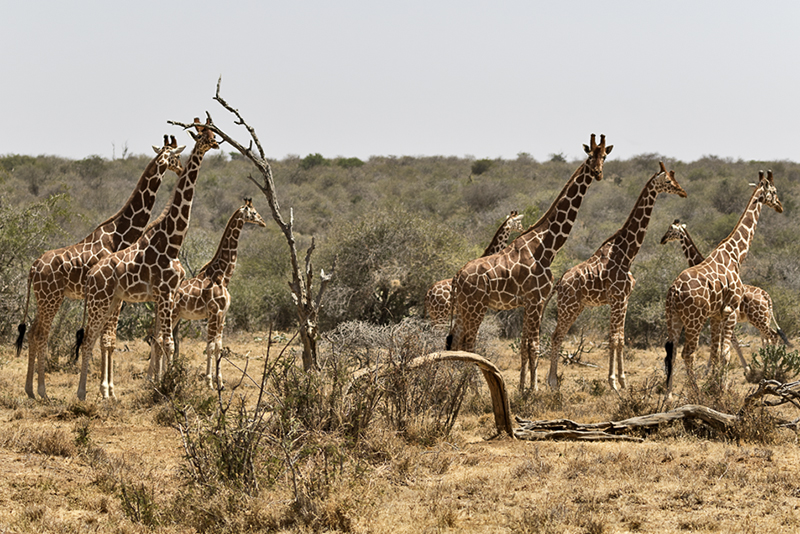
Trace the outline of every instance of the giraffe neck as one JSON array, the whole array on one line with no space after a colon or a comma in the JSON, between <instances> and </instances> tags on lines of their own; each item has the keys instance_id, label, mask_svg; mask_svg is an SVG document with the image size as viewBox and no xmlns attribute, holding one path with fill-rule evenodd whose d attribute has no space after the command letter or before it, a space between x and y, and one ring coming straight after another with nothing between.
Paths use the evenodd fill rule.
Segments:
<instances>
[{"instance_id":1,"label":"giraffe neck","mask_svg":"<svg viewBox=\"0 0 800 534\"><path fill-rule=\"evenodd\" d=\"M196 144L187 164L176 185L171 199L160 216L147 229L166 234L165 242L156 243L157 248L162 249L170 257L177 258L189 225L195 186L201 164L206 150Z\"/></svg>"},{"instance_id":2,"label":"giraffe neck","mask_svg":"<svg viewBox=\"0 0 800 534\"><path fill-rule=\"evenodd\" d=\"M683 252L690 266L694 266L700 263L705 259L696 246L685 227L681 233L681 237L680 241Z\"/></svg>"},{"instance_id":3,"label":"giraffe neck","mask_svg":"<svg viewBox=\"0 0 800 534\"><path fill-rule=\"evenodd\" d=\"M481 257L483 257L499 253L501 251L506 247L508 237L511 233L510 222L512 217L508 217L495 234L492 240L484 252Z\"/></svg>"},{"instance_id":4,"label":"giraffe neck","mask_svg":"<svg viewBox=\"0 0 800 534\"><path fill-rule=\"evenodd\" d=\"M593 179L587 162L584 162L575 172L554 201L546 213L517 239L522 240L525 247L538 250L531 250L532 256L536 258L539 264L546 267L550 265L555 255L564 245L570 233L586 192Z\"/></svg>"},{"instance_id":5,"label":"giraffe neck","mask_svg":"<svg viewBox=\"0 0 800 534\"><path fill-rule=\"evenodd\" d=\"M102 240L106 236L111 240L110 249L116 251L126 248L138 240L141 236L149 221L158 190L168 169L168 164L157 156L148 165L138 181L134 190L124 205L118 212L102 223L84 241Z\"/></svg>"},{"instance_id":6,"label":"giraffe neck","mask_svg":"<svg viewBox=\"0 0 800 534\"><path fill-rule=\"evenodd\" d=\"M655 187L655 177L646 184L626 221L613 238L619 253L618 260L621 268L627 271L638 253L643 243L658 193Z\"/></svg>"},{"instance_id":7,"label":"giraffe neck","mask_svg":"<svg viewBox=\"0 0 800 534\"><path fill-rule=\"evenodd\" d=\"M226 227L216 252L214 256L206 265L201 268L200 273L213 280L220 280L223 286L227 287L236 265L238 244L241 231L244 225L244 219L242 216L241 211L237 211L230 219Z\"/></svg>"},{"instance_id":8,"label":"giraffe neck","mask_svg":"<svg viewBox=\"0 0 800 534\"><path fill-rule=\"evenodd\" d=\"M759 198L761 191L761 187L757 187L752 196L745 210L730 235L722 241L709 256L713 256L719 261L725 263L729 262L734 263L738 266L744 261L748 253L750 244L754 235L763 205Z\"/></svg>"}]
</instances>

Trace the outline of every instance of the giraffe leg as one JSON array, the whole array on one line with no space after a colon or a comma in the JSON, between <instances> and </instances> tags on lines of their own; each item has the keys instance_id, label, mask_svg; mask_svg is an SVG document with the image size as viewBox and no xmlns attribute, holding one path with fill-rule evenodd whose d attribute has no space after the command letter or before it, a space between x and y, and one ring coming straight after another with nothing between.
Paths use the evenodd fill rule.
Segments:
<instances>
[{"instance_id":1,"label":"giraffe leg","mask_svg":"<svg viewBox=\"0 0 800 534\"><path fill-rule=\"evenodd\" d=\"M722 346L722 333L723 327L721 318L713 317L710 320L710 335L711 339L710 346L710 356L704 372L709 373L719 365L719 358Z\"/></svg>"},{"instance_id":2,"label":"giraffe leg","mask_svg":"<svg viewBox=\"0 0 800 534\"><path fill-rule=\"evenodd\" d=\"M617 381L618 377L620 387L625 388L626 384L624 365L624 347L625 343L624 334L624 327L627 308L627 298L619 300L616 300L611 302L610 319L609 354L609 371L608 382L612 389L618 392Z\"/></svg>"},{"instance_id":3,"label":"giraffe leg","mask_svg":"<svg viewBox=\"0 0 800 534\"><path fill-rule=\"evenodd\" d=\"M665 390L665 395L668 400L671 398L675 372L676 346L680 338L681 331L683 330L683 323L678 313L674 311L668 295L666 307L667 340L665 344L665 349L666 353L665 360L666 381Z\"/></svg>"},{"instance_id":4,"label":"giraffe leg","mask_svg":"<svg viewBox=\"0 0 800 534\"><path fill-rule=\"evenodd\" d=\"M25 390L28 397L35 398L33 387L34 372L37 376L37 394L44 399L48 399L46 392L45 379L45 367L49 352L48 341L51 326L56 314L60 308L64 298L63 291L55 295L49 295L49 298L40 300L37 294L37 312L29 336L29 354Z\"/></svg>"},{"instance_id":5,"label":"giraffe leg","mask_svg":"<svg viewBox=\"0 0 800 534\"><path fill-rule=\"evenodd\" d=\"M731 338L731 344L737 354L740 363L744 371L745 377L749 376L751 371L750 367L745 358L742 350L739 344L738 339L734 331Z\"/></svg>"},{"instance_id":6,"label":"giraffe leg","mask_svg":"<svg viewBox=\"0 0 800 534\"><path fill-rule=\"evenodd\" d=\"M562 289L558 295L558 316L556 328L551 340L550 355L550 366L548 376L548 385L553 390L558 390L558 378L557 371L561 346L565 337L570 328L582 311L584 306L578 302L570 299L570 303L561 297L565 294Z\"/></svg>"},{"instance_id":7,"label":"giraffe leg","mask_svg":"<svg viewBox=\"0 0 800 534\"><path fill-rule=\"evenodd\" d=\"M541 318L545 299L539 299L525 307L521 347L521 374L519 388L520 392L524 392L524 370L527 363L530 368L530 389L534 391L538 391L538 367L540 352L540 334Z\"/></svg>"},{"instance_id":8,"label":"giraffe leg","mask_svg":"<svg viewBox=\"0 0 800 534\"><path fill-rule=\"evenodd\" d=\"M85 329L85 333L81 348L81 371L77 393L78 399L85 402L89 362L92 360L94 344L102 331L107 315L107 305L99 305L94 309L90 308L89 319ZM102 315L103 319L98 318Z\"/></svg>"},{"instance_id":9,"label":"giraffe leg","mask_svg":"<svg viewBox=\"0 0 800 534\"><path fill-rule=\"evenodd\" d=\"M100 388L102 398L106 399L110 397L116 399L113 380L113 355L116 345L116 337L118 321L122 305L122 301L118 301L110 307L111 311L111 315L108 321L104 327L100 339L101 361L101 384Z\"/></svg>"},{"instance_id":10,"label":"giraffe leg","mask_svg":"<svg viewBox=\"0 0 800 534\"><path fill-rule=\"evenodd\" d=\"M701 322L699 329L696 325L687 326L686 328L685 343L683 348L682 355L686 369L687 379L696 399L699 397L699 389L693 367L693 357L697 347L700 331L703 325Z\"/></svg>"},{"instance_id":11,"label":"giraffe leg","mask_svg":"<svg viewBox=\"0 0 800 534\"><path fill-rule=\"evenodd\" d=\"M158 340L161 351L159 359L159 364L156 368L157 373L156 380L160 380L171 355L174 351L174 341L172 335L172 313L174 302L174 296L172 291L167 290L162 292L162 296L157 303L157 310L159 326Z\"/></svg>"},{"instance_id":12,"label":"giraffe leg","mask_svg":"<svg viewBox=\"0 0 800 534\"><path fill-rule=\"evenodd\" d=\"M221 355L224 320L224 315L216 314L209 317L207 329L208 329L207 336L208 341L206 351L207 355L206 376L207 385L211 388L215 388L215 369L216 371L216 387L222 390L223 384L219 359Z\"/></svg>"}]
</instances>

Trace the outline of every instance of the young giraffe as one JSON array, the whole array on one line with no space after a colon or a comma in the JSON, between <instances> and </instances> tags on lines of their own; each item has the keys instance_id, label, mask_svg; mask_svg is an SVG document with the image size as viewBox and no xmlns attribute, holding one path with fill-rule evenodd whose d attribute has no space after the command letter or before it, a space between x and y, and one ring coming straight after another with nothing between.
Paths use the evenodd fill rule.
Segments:
<instances>
[{"instance_id":1,"label":"young giraffe","mask_svg":"<svg viewBox=\"0 0 800 534\"><path fill-rule=\"evenodd\" d=\"M588 157L577 169L544 215L500 253L470 261L453 278L453 307L455 320L447 339L447 349L470 351L474 349L477 333L487 309L504 310L524 306L524 319L521 340L521 364L519 388L523 391L527 365L531 366L531 387L536 390L539 349L539 333L543 304L549 295L552 285L550 266L555 255L565 244L589 186L595 180L602 180L603 164L614 145L606 146L603 134L598 145L592 133L590 146L583 145Z\"/></svg>"},{"instance_id":2,"label":"young giraffe","mask_svg":"<svg viewBox=\"0 0 800 534\"><path fill-rule=\"evenodd\" d=\"M429 319L434 326L447 324L451 314L451 287L452 279L445 279L434 283L428 290L425 297L425 306ZM484 257L500 252L506 247L508 238L513 231L520 232L524 231L521 222L522 216L515 210L506 218L496 232L491 242L480 257Z\"/></svg>"},{"instance_id":3,"label":"young giraffe","mask_svg":"<svg viewBox=\"0 0 800 534\"><path fill-rule=\"evenodd\" d=\"M590 258L566 271L556 285L558 318L550 349L550 366L548 382L551 389L558 389L557 369L561 345L567 332L584 308L610 305L609 354L608 384L616 391L621 387L626 387L623 352L625 343L624 329L628 300L635 283L630 267L642 245L657 197L661 193L675 194L682 198L688 196L675 179L674 171L668 171L660 161L660 170L647 181L626 221L620 229L603 243Z\"/></svg>"},{"instance_id":4,"label":"young giraffe","mask_svg":"<svg viewBox=\"0 0 800 534\"><path fill-rule=\"evenodd\" d=\"M218 387L222 388L222 377L217 359L221 351L225 317L230 304L231 297L227 288L236 265L239 236L245 224L254 224L263 228L267 224L252 205L252 198L244 198L244 205L237 209L228 222L215 255L199 272L195 277L182 281L176 295L172 315L172 324L176 327L180 319L195 320L208 319L206 353L207 357L206 378L209 387L214 387L214 377L213 370L216 363L216 380Z\"/></svg>"},{"instance_id":5,"label":"young giraffe","mask_svg":"<svg viewBox=\"0 0 800 534\"><path fill-rule=\"evenodd\" d=\"M31 398L35 398L33 387L34 371L38 376L37 394L42 398L47 398L45 382L45 363L48 352L48 341L51 325L65 297L77 300L84 299L84 283L88 272L101 258L127 247L141 236L149 220L158 190L167 171L171 170L180 175L183 171L179 155L185 147L177 145L175 138L164 135L164 147L152 146L157 155L148 164L127 201L117 213L98 226L93 232L74 245L46 252L33 263L29 273L24 318L18 329L19 333L16 343L17 356L21 351L25 332L31 293L35 296L37 309L29 338L29 353L25 392ZM104 335L105 339L115 338L116 331Z\"/></svg>"},{"instance_id":6,"label":"young giraffe","mask_svg":"<svg viewBox=\"0 0 800 534\"><path fill-rule=\"evenodd\" d=\"M738 309L737 322L749 322L758 329L761 335L762 344L777 344L780 337L788 345L788 339L775 320L772 300L768 292L755 286L745 284L741 302ZM672 241L679 241L690 267L701 263L705 258L699 251L686 228L686 224L681 224L677 218L670 226L660 241L662 245ZM719 346L718 337L721 331L719 322L712 319L712 352L709 362L709 369L719 358L715 351ZM743 355L734 332L731 338L731 343L736 351L746 376L750 373L750 367Z\"/></svg>"},{"instance_id":7,"label":"young giraffe","mask_svg":"<svg viewBox=\"0 0 800 534\"><path fill-rule=\"evenodd\" d=\"M744 287L739 276L739 267L746 257L764 204L781 214L783 210L774 182L772 172L768 170L766 178L761 170L758 183L743 213L731 233L700 263L683 271L676 279L668 290L666 301L666 319L668 335L665 347L666 352L665 363L667 375L666 392L671 397L674 373L675 346L679 339L681 330L685 329L685 341L682 353L689 382L695 394L699 394L693 368L693 358L700 332L709 317L719 321L722 326L717 343L721 344L722 354L727 363L731 335L736 322L736 313L744 292Z\"/></svg>"},{"instance_id":8,"label":"young giraffe","mask_svg":"<svg viewBox=\"0 0 800 534\"><path fill-rule=\"evenodd\" d=\"M162 350L154 353L159 363L163 354L171 354L173 350L171 315L175 294L185 273L178 258L179 252L189 224L196 181L205 152L219 147L212 131L204 127L195 119L197 134L191 133L195 141L195 145L184 170L177 181L171 199L157 219L148 225L141 237L129 247L103 258L88 273L85 285L86 291L84 318L85 329L78 330L76 352L81 354L81 372L77 394L80 400L85 400L88 365L92 358L94 342L113 317L112 312L124 302L156 302L156 324L161 326L156 333L156 343ZM101 392L103 399L113 395L113 354L109 353L101 362ZM161 378L161 365L155 365L155 379Z\"/></svg>"}]
</instances>

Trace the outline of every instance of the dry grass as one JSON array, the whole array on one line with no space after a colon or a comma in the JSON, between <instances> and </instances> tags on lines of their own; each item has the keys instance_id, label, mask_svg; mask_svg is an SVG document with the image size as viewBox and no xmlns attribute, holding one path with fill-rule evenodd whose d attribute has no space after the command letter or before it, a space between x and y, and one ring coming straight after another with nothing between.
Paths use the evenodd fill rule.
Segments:
<instances>
[{"instance_id":1,"label":"dry grass","mask_svg":"<svg viewBox=\"0 0 800 534\"><path fill-rule=\"evenodd\" d=\"M678 427L664 428L640 443L519 442L506 439L486 441L494 432L487 388L467 399L451 436L423 447L375 424L356 447L345 448L336 436L315 436L316 449L297 464L300 489L296 494L287 470L275 469L275 482L252 497L221 486L211 490L187 482L180 435L164 423L163 405L153 404L142 377L147 349L143 343L128 343L132 351L118 353L117 402L102 402L92 386L86 404L74 401L78 375L63 371L47 376L51 402L29 401L23 391L26 359L13 357L10 350L0 354L3 372L0 381L0 532L34 533L88 532L308 532L413 533L470 532L554 533L679 532L794 532L800 529L800 456L794 432L743 433L744 440L705 435ZM627 350L629 389L619 398L605 386L606 364L598 350L584 359L600 367L563 366L561 392L544 391L524 398L512 392L512 412L528 419L570 418L584 422L604 420L660 407L658 397L647 393L660 369L661 351ZM519 363L504 341L493 346L510 391L516 391ZM264 348L255 335L227 336L233 354L263 359ZM191 369L201 369L203 343L183 340ZM739 369L732 370L732 404L748 390ZM236 377L231 365L224 365L227 384ZM770 420L756 417L750 426L769 425ZM679 363L678 381L684 377Z\"/></svg>"}]
</instances>

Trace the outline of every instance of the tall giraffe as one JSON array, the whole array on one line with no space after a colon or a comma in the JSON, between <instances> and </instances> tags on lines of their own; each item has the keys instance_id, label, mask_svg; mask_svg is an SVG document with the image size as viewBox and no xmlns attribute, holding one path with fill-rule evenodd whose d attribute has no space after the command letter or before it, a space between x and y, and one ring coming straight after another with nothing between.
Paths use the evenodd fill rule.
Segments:
<instances>
[{"instance_id":1,"label":"tall giraffe","mask_svg":"<svg viewBox=\"0 0 800 534\"><path fill-rule=\"evenodd\" d=\"M48 352L48 341L51 325L65 298L79 300L84 298L84 285L87 273L101 258L128 246L141 236L149 220L158 190L167 171L171 170L180 175L183 171L180 155L185 146L178 146L174 137L165 135L163 147L152 146L157 155L148 164L127 201L118 212L102 223L83 239L76 244L47 252L35 260L29 272L26 301L23 321L18 328L19 334L15 344L18 357L21 351L26 330L26 323L32 291L36 302L36 315L33 321L29 338L29 350L25 392L31 398L35 398L33 387L34 372L38 375L37 393L42 398L47 398L45 382L45 363ZM110 332L106 337L111 338Z\"/></svg>"},{"instance_id":2,"label":"tall giraffe","mask_svg":"<svg viewBox=\"0 0 800 534\"><path fill-rule=\"evenodd\" d=\"M626 221L620 229L604 242L590 258L566 271L556 285L558 318L550 349L550 366L548 382L551 389L558 389L557 369L561 345L570 327L585 308L606 305L610 305L609 354L609 366L608 383L614 390L618 390L617 377L622 388L626 387L623 352L625 343L624 328L628 301L635 282L630 268L643 243L656 199L661 192L686 197L686 193L675 179L674 171L668 171L660 161L660 170L647 181Z\"/></svg>"},{"instance_id":3,"label":"tall giraffe","mask_svg":"<svg viewBox=\"0 0 800 534\"><path fill-rule=\"evenodd\" d=\"M543 304L552 289L552 276L550 266L555 255L565 244L589 186L595 180L602 180L604 162L614 145L606 146L605 136L601 135L599 145L592 133L589 146L583 145L588 157L573 174L545 214L507 247L499 253L470 261L453 278L453 303L455 320L447 339L447 349L470 351L474 349L478 330L487 309L504 310L524 306L524 319L521 340L521 364L519 389L523 390L527 365L531 366L531 387L536 389L539 351L539 333Z\"/></svg>"},{"instance_id":4,"label":"tall giraffe","mask_svg":"<svg viewBox=\"0 0 800 534\"><path fill-rule=\"evenodd\" d=\"M780 337L788 345L788 339L778 324L774 316L772 299L768 292L759 287L744 284L744 290L737 314L737 322L749 322L758 329L761 335L762 344L777 344ZM679 242L690 267L701 263L705 258L700 252L690 235L685 224L681 224L677 218L670 226L660 241L662 245L672 241ZM716 350L719 346L718 337L721 331L719 322L712 319L712 354L709 360L709 369L717 360ZM743 355L737 339L735 333L731 336L731 343L736 351L746 376L750 373L750 367Z\"/></svg>"},{"instance_id":5,"label":"tall giraffe","mask_svg":"<svg viewBox=\"0 0 800 534\"><path fill-rule=\"evenodd\" d=\"M178 289L172 311L172 323L175 327L180 319L195 320L207 319L206 379L209 386L214 387L214 377L213 370L216 363L216 380L218 387L222 387L222 379L219 365L217 361L222 348L222 341L225 317L230 305L231 297L227 288L236 265L239 236L245 224L253 224L264 228L267 224L252 205L252 198L244 198L244 204L233 213L227 224L215 255L199 272L195 277L182 281Z\"/></svg>"},{"instance_id":6,"label":"tall giraffe","mask_svg":"<svg viewBox=\"0 0 800 534\"><path fill-rule=\"evenodd\" d=\"M202 161L206 151L220 147L212 131L194 120L198 134L191 133L196 143L187 163L176 184L171 198L158 218L148 225L141 237L129 247L107 256L98 262L88 273L85 286L84 328L78 331L76 352L81 354L81 372L77 394L79 400L85 400L88 365L92 358L94 342L113 317L113 311L124 302L156 302L156 324L160 326L156 334L156 344L162 349L154 354L160 363L162 354L172 354L173 347L171 315L175 294L185 273L178 258L179 252L189 225L195 186ZM108 354L101 362L101 393L104 398L114 396L112 354ZM161 366L155 365L156 378L160 378Z\"/></svg>"},{"instance_id":7,"label":"tall giraffe","mask_svg":"<svg viewBox=\"0 0 800 534\"><path fill-rule=\"evenodd\" d=\"M729 356L729 344L736 321L736 313L745 290L739 275L739 267L746 257L764 204L781 214L783 208L774 184L772 171L768 171L766 176L760 170L758 183L744 211L732 231L702 262L683 271L675 280L668 291L666 301L666 319L668 335L665 347L666 352L665 363L667 374L666 392L669 397L673 386L675 350L681 331L685 329L685 341L682 353L689 382L695 394L699 393L693 369L693 355L696 349L700 332L708 318L720 321L722 331L718 337L723 356L726 360Z\"/></svg>"},{"instance_id":8,"label":"tall giraffe","mask_svg":"<svg viewBox=\"0 0 800 534\"><path fill-rule=\"evenodd\" d=\"M429 319L434 326L447 324L451 314L451 288L452 278L435 282L428 290L425 297L425 306ZM521 222L524 215L519 215L515 209L503 222L496 232L491 242L480 257L488 256L502 251L507 245L507 240L512 232L524 232Z\"/></svg>"}]
</instances>

